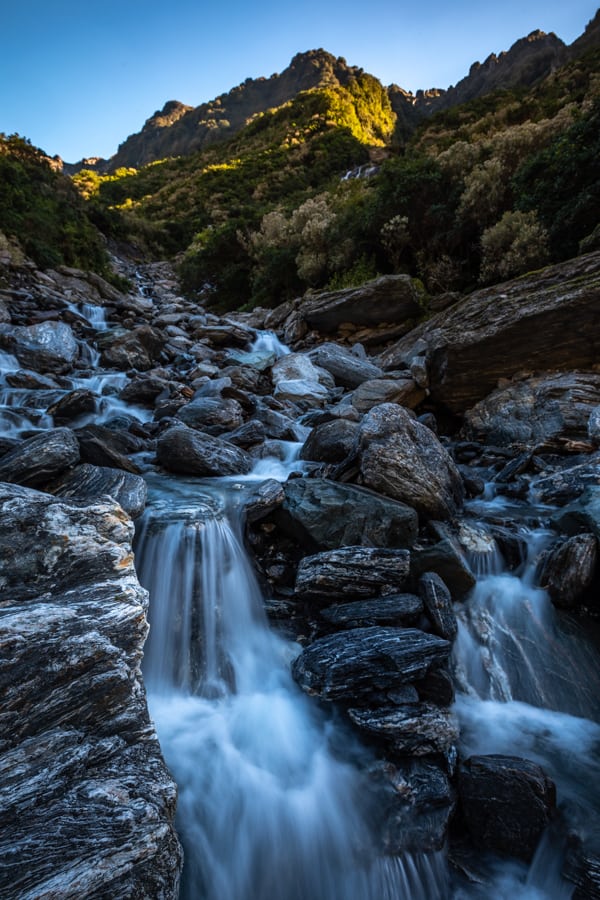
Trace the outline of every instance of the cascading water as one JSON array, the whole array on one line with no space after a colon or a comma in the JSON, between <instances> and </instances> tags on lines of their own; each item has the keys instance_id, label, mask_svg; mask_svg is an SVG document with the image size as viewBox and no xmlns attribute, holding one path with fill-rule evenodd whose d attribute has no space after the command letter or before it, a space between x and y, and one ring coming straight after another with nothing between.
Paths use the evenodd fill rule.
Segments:
<instances>
[{"instance_id":1,"label":"cascading water","mask_svg":"<svg viewBox=\"0 0 600 900\"><path fill-rule=\"evenodd\" d=\"M455 669L460 688L455 707L461 726L461 748L464 758L474 754L500 754L521 756L539 763L556 783L558 804L565 822L597 847L600 841L597 817L600 806L600 679L597 651L571 623L560 621L546 592L535 585L539 556L551 536L546 530L520 529L529 550L518 574L507 572L492 540L487 542L487 553L478 553L471 563L481 576L468 602L459 611L459 632L455 648ZM561 878L562 842L553 834L543 839L529 870L519 866L493 865L494 896L561 899L570 897L574 887Z\"/></svg>"},{"instance_id":2,"label":"cascading water","mask_svg":"<svg viewBox=\"0 0 600 900\"><path fill-rule=\"evenodd\" d=\"M379 859L371 836L372 796L356 765L338 758L330 747L331 726L319 708L301 693L290 678L289 663L297 649L269 630L252 569L218 498L197 495L197 486L184 492L174 479L171 493L156 496L144 516L137 541L136 562L141 582L149 589L151 630L144 667L150 706L166 758L179 785L178 824L186 855L181 897L224 900L432 900L446 896L446 868L439 854Z\"/></svg>"}]
</instances>

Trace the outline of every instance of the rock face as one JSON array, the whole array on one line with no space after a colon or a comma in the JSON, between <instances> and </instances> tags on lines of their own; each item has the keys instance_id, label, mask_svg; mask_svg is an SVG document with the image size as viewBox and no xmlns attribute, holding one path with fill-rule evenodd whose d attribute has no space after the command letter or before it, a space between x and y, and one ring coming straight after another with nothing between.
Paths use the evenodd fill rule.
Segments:
<instances>
[{"instance_id":1,"label":"rock face","mask_svg":"<svg viewBox=\"0 0 600 900\"><path fill-rule=\"evenodd\" d=\"M334 549L346 546L374 546L386 548L410 547L417 538L417 514L408 506L354 486L332 482L325 479L300 479L287 482L284 488L285 500L275 520L290 536L314 543L322 549Z\"/></svg>"},{"instance_id":2,"label":"rock face","mask_svg":"<svg viewBox=\"0 0 600 900\"><path fill-rule=\"evenodd\" d=\"M467 438L486 442L498 446L510 446L516 450L562 449L570 441L587 441L590 417L596 408L600 391L600 374L571 372L562 374L552 374L526 379L496 390L466 413L464 431Z\"/></svg>"},{"instance_id":3,"label":"rock face","mask_svg":"<svg viewBox=\"0 0 600 900\"><path fill-rule=\"evenodd\" d=\"M16 486L0 485L0 578L4 587L0 609L0 652L4 661L0 678L0 766L2 785L0 811L0 893L7 898L59 896L73 899L88 896L176 898L182 854L172 824L176 789L165 766L147 708L140 670L142 649L147 630L145 614L147 596L135 577L131 552L132 525L119 506L105 498L88 507ZM31 865L32 847L36 847L36 865Z\"/></svg>"},{"instance_id":4,"label":"rock face","mask_svg":"<svg viewBox=\"0 0 600 900\"><path fill-rule=\"evenodd\" d=\"M516 757L491 755L470 757L459 769L459 793L468 829L476 845L484 849L512 855L529 861L532 857L542 833L554 813L556 801L554 784L536 763Z\"/></svg>"},{"instance_id":5,"label":"rock face","mask_svg":"<svg viewBox=\"0 0 600 900\"><path fill-rule=\"evenodd\" d=\"M456 514L464 497L464 488L460 474L449 455L430 429L413 419L405 409L394 404L382 404L369 412L361 422L358 443L360 470L364 485L411 506L423 517L444 519Z\"/></svg>"},{"instance_id":6,"label":"rock face","mask_svg":"<svg viewBox=\"0 0 600 900\"><path fill-rule=\"evenodd\" d=\"M554 370L564 371L591 368L600 359L600 252L596 252L496 286L479 290L451 308L436 315L383 353L377 360L381 366L393 367L427 351L431 399L455 413L462 413L494 390L500 379L509 378L521 371L547 371L549 359Z\"/></svg>"}]
</instances>

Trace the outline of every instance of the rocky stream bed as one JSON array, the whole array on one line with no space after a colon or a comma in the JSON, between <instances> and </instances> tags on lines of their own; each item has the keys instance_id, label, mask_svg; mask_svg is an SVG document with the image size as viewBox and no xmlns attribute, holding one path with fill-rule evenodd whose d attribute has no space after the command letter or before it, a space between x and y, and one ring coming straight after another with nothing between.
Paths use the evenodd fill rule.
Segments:
<instances>
[{"instance_id":1,"label":"rocky stream bed","mask_svg":"<svg viewBox=\"0 0 600 900\"><path fill-rule=\"evenodd\" d=\"M0 258L0 769L0 896L7 898L205 898L209 900L383 900L485 897L600 898L600 667L598 654L600 499L600 254L596 253L469 296L440 298L436 315L414 328L420 305L409 278L394 275L358 289L319 295L272 310L219 318L181 296L169 265L114 262L135 286L125 295L98 277L69 269L42 273L26 262Z\"/></svg>"}]
</instances>

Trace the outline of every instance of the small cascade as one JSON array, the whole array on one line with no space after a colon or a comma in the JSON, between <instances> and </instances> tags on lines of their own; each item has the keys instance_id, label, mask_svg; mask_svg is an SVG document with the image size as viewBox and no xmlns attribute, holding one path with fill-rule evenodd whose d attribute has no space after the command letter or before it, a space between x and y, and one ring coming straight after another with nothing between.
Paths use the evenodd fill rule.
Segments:
<instances>
[{"instance_id":1,"label":"small cascade","mask_svg":"<svg viewBox=\"0 0 600 900\"><path fill-rule=\"evenodd\" d=\"M331 726L318 707L298 689L291 678L289 664L298 649L269 630L259 591L248 560L225 510L225 502L217 496L195 496L193 503L175 490L166 495L164 487L144 514L137 539L136 562L141 582L149 589L151 630L144 664L151 710L167 761L179 784L178 824L186 855L181 898L212 900L314 900L440 900L447 895L447 868L441 854L417 854L396 858L379 857L371 834L372 802L363 776L353 763L336 757L330 745Z\"/></svg>"},{"instance_id":2,"label":"small cascade","mask_svg":"<svg viewBox=\"0 0 600 900\"><path fill-rule=\"evenodd\" d=\"M284 344L280 340L273 332L267 331L258 331L256 340L251 344L251 352L259 352L272 353L278 359L291 353L290 349Z\"/></svg>"},{"instance_id":3,"label":"small cascade","mask_svg":"<svg viewBox=\"0 0 600 900\"><path fill-rule=\"evenodd\" d=\"M95 331L105 331L109 328L106 318L106 310L102 307L94 304L86 303L81 303L79 310L81 315Z\"/></svg>"}]
</instances>

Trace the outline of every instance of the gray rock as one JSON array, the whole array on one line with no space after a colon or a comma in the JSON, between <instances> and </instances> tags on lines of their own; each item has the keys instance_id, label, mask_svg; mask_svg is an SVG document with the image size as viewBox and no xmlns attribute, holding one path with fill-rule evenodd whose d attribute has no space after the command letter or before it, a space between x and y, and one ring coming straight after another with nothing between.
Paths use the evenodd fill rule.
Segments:
<instances>
[{"instance_id":1,"label":"gray rock","mask_svg":"<svg viewBox=\"0 0 600 900\"><path fill-rule=\"evenodd\" d=\"M96 398L92 391L88 390L78 389L68 393L63 397L47 409L48 414L52 416L55 423L59 425L72 420L85 413L94 412L96 408Z\"/></svg>"},{"instance_id":2,"label":"gray rock","mask_svg":"<svg viewBox=\"0 0 600 900\"><path fill-rule=\"evenodd\" d=\"M421 703L412 703L387 708L369 709L348 709L349 717L362 733L384 744L388 751L394 755L416 757L450 753L458 741L459 735L458 721L450 711L431 704Z\"/></svg>"},{"instance_id":3,"label":"gray rock","mask_svg":"<svg viewBox=\"0 0 600 900\"><path fill-rule=\"evenodd\" d=\"M383 374L381 369L365 359L360 359L349 349L334 343L324 343L311 350L308 355L312 361L322 368L327 370L333 377L337 385L350 389L356 388L364 382L370 379L377 379Z\"/></svg>"},{"instance_id":4,"label":"gray rock","mask_svg":"<svg viewBox=\"0 0 600 900\"><path fill-rule=\"evenodd\" d=\"M413 409L420 404L426 395L424 390L418 387L416 383L410 378L381 378L363 382L352 394L352 405L361 412L367 412L374 407L386 403L394 403L407 408Z\"/></svg>"},{"instance_id":5,"label":"gray rock","mask_svg":"<svg viewBox=\"0 0 600 900\"><path fill-rule=\"evenodd\" d=\"M79 444L75 435L70 429L62 427L40 433L24 441L0 458L0 480L32 487L41 487L79 461L80 457Z\"/></svg>"},{"instance_id":6,"label":"gray rock","mask_svg":"<svg viewBox=\"0 0 600 900\"><path fill-rule=\"evenodd\" d=\"M472 756L460 766L458 780L460 800L466 824L472 840L479 847L485 850L503 853L530 861L542 834L554 814L556 802L555 786L540 766L529 760L508 756Z\"/></svg>"},{"instance_id":7,"label":"gray rock","mask_svg":"<svg viewBox=\"0 0 600 900\"><path fill-rule=\"evenodd\" d=\"M295 590L298 595L306 595L319 598L324 605L334 599L371 597L377 594L393 593L404 586L408 580L410 555L409 550L398 550L360 547L348 547L320 553L302 559L297 571Z\"/></svg>"},{"instance_id":8,"label":"gray rock","mask_svg":"<svg viewBox=\"0 0 600 900\"><path fill-rule=\"evenodd\" d=\"M338 629L370 627L371 626L404 626L417 624L423 612L424 607L421 599L414 594L396 594L372 599L331 605L320 611L321 618Z\"/></svg>"},{"instance_id":9,"label":"gray rock","mask_svg":"<svg viewBox=\"0 0 600 900\"><path fill-rule=\"evenodd\" d=\"M349 455L354 447L358 433L358 424L344 419L337 420L320 424L313 428L301 449L300 459L318 462L339 463Z\"/></svg>"},{"instance_id":10,"label":"gray rock","mask_svg":"<svg viewBox=\"0 0 600 900\"><path fill-rule=\"evenodd\" d=\"M441 577L436 572L426 572L419 580L419 592L424 604L425 610L432 624L434 633L452 642L456 639L458 627L452 604L452 598L450 592Z\"/></svg>"},{"instance_id":11,"label":"gray rock","mask_svg":"<svg viewBox=\"0 0 600 900\"><path fill-rule=\"evenodd\" d=\"M8 345L11 351L17 358L21 365L40 373L63 373L71 370L78 356L79 351L77 342L69 325L62 322L46 321L35 325L14 327L8 329Z\"/></svg>"},{"instance_id":12,"label":"gray rock","mask_svg":"<svg viewBox=\"0 0 600 900\"><path fill-rule=\"evenodd\" d=\"M418 295L412 279L406 275L386 275L365 283L357 287L322 293L304 298L300 310L302 317L310 328L325 333L334 333L345 323L368 326L379 326L383 323L397 323L412 319L423 314L418 302Z\"/></svg>"},{"instance_id":13,"label":"gray rock","mask_svg":"<svg viewBox=\"0 0 600 900\"><path fill-rule=\"evenodd\" d=\"M159 359L165 344L165 337L160 331L147 325L143 325L126 332L106 331L97 340L102 349L102 364L109 368L113 367L122 370L136 369L140 371L146 371L152 368Z\"/></svg>"},{"instance_id":14,"label":"gray rock","mask_svg":"<svg viewBox=\"0 0 600 900\"><path fill-rule=\"evenodd\" d=\"M596 569L598 553L598 541L594 534L580 534L567 539L551 551L545 562L540 579L540 586L546 589L555 605L566 608L573 608L592 582Z\"/></svg>"},{"instance_id":15,"label":"gray rock","mask_svg":"<svg viewBox=\"0 0 600 900\"><path fill-rule=\"evenodd\" d=\"M536 479L531 486L531 494L537 501L547 504L563 505L572 501L582 494L586 488L600 486L600 458L599 454L594 454L589 460L582 464L559 470L553 474Z\"/></svg>"},{"instance_id":16,"label":"gray rock","mask_svg":"<svg viewBox=\"0 0 600 900\"><path fill-rule=\"evenodd\" d=\"M553 517L554 524L560 531L568 535L574 535L587 532L593 534L600 541L600 486L593 486L585 489L579 498L568 505Z\"/></svg>"},{"instance_id":17,"label":"gray rock","mask_svg":"<svg viewBox=\"0 0 600 900\"><path fill-rule=\"evenodd\" d=\"M203 476L217 476L243 474L249 472L252 466L251 457L242 449L223 439L198 432L182 424L168 429L159 438L157 444L157 459L164 468L171 472Z\"/></svg>"},{"instance_id":18,"label":"gray rock","mask_svg":"<svg viewBox=\"0 0 600 900\"><path fill-rule=\"evenodd\" d=\"M144 511L147 495L147 484L141 476L113 468L96 466L83 462L52 486L52 492L57 496L91 502L105 495L110 495L134 520Z\"/></svg>"},{"instance_id":19,"label":"gray rock","mask_svg":"<svg viewBox=\"0 0 600 900\"><path fill-rule=\"evenodd\" d=\"M440 519L445 519L456 514L464 498L464 487L460 474L451 458L430 429L413 419L405 409L394 404L384 404L371 410L361 421L358 442L358 449L361 473L364 484L383 494L406 503L417 511L420 517Z\"/></svg>"},{"instance_id":20,"label":"gray rock","mask_svg":"<svg viewBox=\"0 0 600 900\"><path fill-rule=\"evenodd\" d=\"M136 463L129 459L127 454L139 452L146 447L143 440L132 435L125 431L115 431L104 426L91 424L76 431L82 461L101 467L105 466L122 470L135 474L140 474L140 470Z\"/></svg>"},{"instance_id":21,"label":"gray rock","mask_svg":"<svg viewBox=\"0 0 600 900\"><path fill-rule=\"evenodd\" d=\"M140 668L147 627L145 612L148 597L136 579L131 551L132 525L119 506L106 498L88 507L23 488L4 484L0 486L0 572L4 602L0 615L0 653L4 661L0 678L0 894L7 898L59 895L64 898L149 896L171 900L177 897L181 852L172 823L177 790L163 761L155 731L148 715Z\"/></svg>"},{"instance_id":22,"label":"gray rock","mask_svg":"<svg viewBox=\"0 0 600 900\"><path fill-rule=\"evenodd\" d=\"M561 450L571 442L587 440L590 415L597 403L600 390L600 374L570 372L548 374L515 382L494 391L465 414L464 434L469 439L486 442L496 446L509 446L517 450Z\"/></svg>"},{"instance_id":23,"label":"gray rock","mask_svg":"<svg viewBox=\"0 0 600 900\"><path fill-rule=\"evenodd\" d=\"M587 430L589 439L595 447L600 447L600 406L595 406L591 411L589 416Z\"/></svg>"},{"instance_id":24,"label":"gray rock","mask_svg":"<svg viewBox=\"0 0 600 900\"><path fill-rule=\"evenodd\" d=\"M324 479L298 479L285 483L285 500L277 516L277 523L288 535L309 545L314 544L323 549L334 549L346 546L373 546L385 548L409 547L416 541L418 526L416 513L406 505L358 487L334 482Z\"/></svg>"},{"instance_id":25,"label":"gray rock","mask_svg":"<svg viewBox=\"0 0 600 900\"><path fill-rule=\"evenodd\" d=\"M330 393L328 389L316 381L298 380L280 381L276 386L274 392L274 396L281 400L287 400L310 407L316 407L324 405L330 397Z\"/></svg>"},{"instance_id":26,"label":"gray rock","mask_svg":"<svg viewBox=\"0 0 600 900\"><path fill-rule=\"evenodd\" d=\"M475 576L465 561L454 541L447 537L432 546L411 551L411 577L416 583L426 572L434 572L441 578L450 591L453 598L457 600L463 599L474 586L476 582Z\"/></svg>"},{"instance_id":27,"label":"gray rock","mask_svg":"<svg viewBox=\"0 0 600 900\"><path fill-rule=\"evenodd\" d=\"M252 523L259 521L281 506L285 498L284 490L280 482L273 479L267 479L255 487L245 501L243 509L245 518L247 522Z\"/></svg>"},{"instance_id":28,"label":"gray rock","mask_svg":"<svg viewBox=\"0 0 600 900\"><path fill-rule=\"evenodd\" d=\"M175 416L189 426L213 435L220 435L238 428L244 424L244 417L242 408L236 400L232 399L205 397L200 397L181 407Z\"/></svg>"},{"instance_id":29,"label":"gray rock","mask_svg":"<svg viewBox=\"0 0 600 900\"><path fill-rule=\"evenodd\" d=\"M355 705L359 699L366 702L374 692L393 689L412 682L424 676L428 670L445 662L450 652L450 644L442 639L415 629L369 627L348 630L318 639L302 652L292 664L292 675L305 692L327 700L342 700Z\"/></svg>"}]
</instances>

